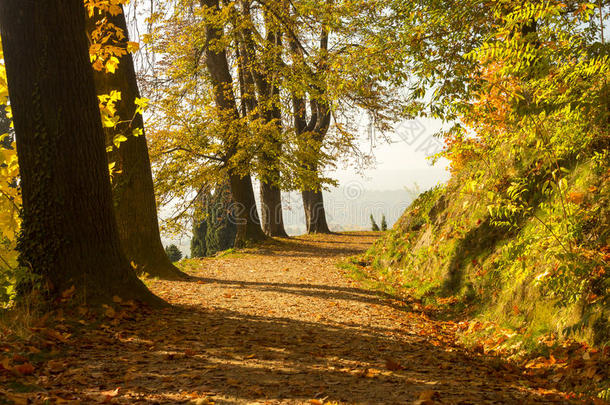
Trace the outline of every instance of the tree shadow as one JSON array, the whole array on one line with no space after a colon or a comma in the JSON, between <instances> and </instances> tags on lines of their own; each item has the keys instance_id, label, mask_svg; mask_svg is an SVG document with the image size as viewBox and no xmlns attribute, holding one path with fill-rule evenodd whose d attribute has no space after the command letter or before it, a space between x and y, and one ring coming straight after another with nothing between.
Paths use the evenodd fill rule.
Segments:
<instances>
[{"instance_id":1,"label":"tree shadow","mask_svg":"<svg viewBox=\"0 0 610 405\"><path fill-rule=\"evenodd\" d=\"M492 251L501 241L506 240L514 236L514 232L509 232L491 224L491 219L488 217L480 224L472 229L462 238L458 242L451 259L448 269L447 278L444 283L444 289L446 293L453 293L458 291L463 284L464 271L466 266L466 262L468 258L474 258L487 251Z\"/></svg>"},{"instance_id":2,"label":"tree shadow","mask_svg":"<svg viewBox=\"0 0 610 405\"><path fill-rule=\"evenodd\" d=\"M253 401L284 401L288 403L305 403L314 398L326 398L330 401L372 404L402 404L417 400L422 391L435 390L441 403L462 404L497 403L554 402L558 397L545 397L522 388L521 376L500 360L473 356L443 342L442 336L422 335L417 327L394 330L332 324L278 317L246 314L230 310L204 309L198 306L177 306L166 310L139 315L135 321L123 322L107 333L96 331L96 336L78 340L72 348L77 355L74 366L89 380L85 383L81 380L80 392L114 389L120 381L122 394L115 402L134 403L139 397L143 402L174 403L184 402L184 395L213 395L216 404L249 403ZM106 344L92 348L91 343L101 336ZM391 359L397 364L392 372L386 366L386 359ZM101 374L105 375L102 380L94 378Z\"/></svg>"},{"instance_id":3,"label":"tree shadow","mask_svg":"<svg viewBox=\"0 0 610 405\"><path fill-rule=\"evenodd\" d=\"M191 276L191 282L200 282L211 285L217 285L224 286L233 290L253 290L278 293L283 294L290 294L320 298L331 301L338 300L353 301L390 307L399 310L411 310L412 299L399 297L380 291L376 291L353 287L345 287L306 283L290 283L268 282L233 280Z\"/></svg>"},{"instance_id":4,"label":"tree shadow","mask_svg":"<svg viewBox=\"0 0 610 405\"><path fill-rule=\"evenodd\" d=\"M348 241L343 241L295 237L290 239L276 239L269 241L258 247L258 251L267 255L293 257L348 256L360 253L366 248L365 242L359 243L355 243ZM370 239L371 243L375 239L375 236L357 235ZM350 234L350 239L354 236Z\"/></svg>"}]
</instances>

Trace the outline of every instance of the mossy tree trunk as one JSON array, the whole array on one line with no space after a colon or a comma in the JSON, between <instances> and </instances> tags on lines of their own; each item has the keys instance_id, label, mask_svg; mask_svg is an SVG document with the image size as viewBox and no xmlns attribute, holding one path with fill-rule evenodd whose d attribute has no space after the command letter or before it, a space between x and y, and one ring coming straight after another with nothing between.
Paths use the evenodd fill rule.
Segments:
<instances>
[{"instance_id":1,"label":"mossy tree trunk","mask_svg":"<svg viewBox=\"0 0 610 405\"><path fill-rule=\"evenodd\" d=\"M137 267L135 272L165 279L182 279L188 277L170 262L164 250L160 237L156 201L142 114L135 115L136 107L135 100L140 97L132 55L128 54L121 58L120 63L114 74L93 70L97 94L109 94L112 90L121 92L121 99L117 104L116 114L123 123L114 128L105 128L107 146L112 146L114 137L122 133L127 139L109 153L108 160L115 163L112 186L114 209L122 247L127 257ZM87 33L94 31L96 21L104 17L123 30L128 37L127 27L124 12L116 16L98 15L87 19ZM131 134L134 128L142 128L142 134L136 137Z\"/></svg>"},{"instance_id":2,"label":"mossy tree trunk","mask_svg":"<svg viewBox=\"0 0 610 405\"><path fill-rule=\"evenodd\" d=\"M51 299L74 286L76 294L90 302L108 302L115 296L158 304L164 302L152 294L137 277L121 249L113 208L105 144L85 32L85 10L82 0L48 0L41 2L17 0L3 0L0 4L0 25L18 149L23 203L23 217L22 232L18 245L21 263L41 276Z\"/></svg>"}]
</instances>

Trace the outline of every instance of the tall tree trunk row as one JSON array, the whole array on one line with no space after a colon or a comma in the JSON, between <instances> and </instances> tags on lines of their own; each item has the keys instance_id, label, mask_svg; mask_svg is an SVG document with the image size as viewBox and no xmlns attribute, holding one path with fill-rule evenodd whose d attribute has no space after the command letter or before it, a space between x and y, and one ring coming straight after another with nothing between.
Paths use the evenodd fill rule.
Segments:
<instances>
[{"instance_id":1,"label":"tall tree trunk row","mask_svg":"<svg viewBox=\"0 0 610 405\"><path fill-rule=\"evenodd\" d=\"M42 2L15 0L0 1L0 26L18 149L23 203L22 233L18 245L21 263L41 276L49 297L55 297L74 286L76 294L88 301L110 301L115 294L125 299L133 298L157 304L163 302L151 293L137 277L122 251L112 205L112 198L105 147L105 137L101 124L85 29L85 10L82 0L49 0Z\"/></svg>"}]
</instances>

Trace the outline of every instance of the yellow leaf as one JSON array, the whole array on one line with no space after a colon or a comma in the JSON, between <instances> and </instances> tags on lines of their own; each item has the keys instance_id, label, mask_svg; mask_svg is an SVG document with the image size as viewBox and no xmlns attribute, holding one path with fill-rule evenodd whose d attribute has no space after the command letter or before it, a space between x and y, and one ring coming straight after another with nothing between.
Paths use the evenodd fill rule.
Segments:
<instances>
[{"instance_id":1,"label":"yellow leaf","mask_svg":"<svg viewBox=\"0 0 610 405\"><path fill-rule=\"evenodd\" d=\"M113 144L118 148L119 148L121 143L127 141L127 137L121 134L117 135L113 138Z\"/></svg>"},{"instance_id":2,"label":"yellow leaf","mask_svg":"<svg viewBox=\"0 0 610 405\"><path fill-rule=\"evenodd\" d=\"M119 64L119 60L115 57L114 56L109 58L105 65L106 72L109 73L115 73L116 69L117 68Z\"/></svg>"},{"instance_id":3,"label":"yellow leaf","mask_svg":"<svg viewBox=\"0 0 610 405\"><path fill-rule=\"evenodd\" d=\"M132 53L134 53L138 51L139 49L139 44L140 43L128 41L130 42L127 42L127 47L126 45L127 52Z\"/></svg>"}]
</instances>

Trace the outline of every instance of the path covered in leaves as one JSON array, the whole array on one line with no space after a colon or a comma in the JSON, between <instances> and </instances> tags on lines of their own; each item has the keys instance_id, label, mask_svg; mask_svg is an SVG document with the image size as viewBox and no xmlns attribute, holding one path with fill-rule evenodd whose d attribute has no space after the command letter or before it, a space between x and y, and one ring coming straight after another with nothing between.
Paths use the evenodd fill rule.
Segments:
<instances>
[{"instance_id":1,"label":"path covered in leaves","mask_svg":"<svg viewBox=\"0 0 610 405\"><path fill-rule=\"evenodd\" d=\"M270 243L259 249L199 261L186 268L194 279L182 282L154 281L148 283L151 289L174 306L153 312L118 302L116 308L108 308L103 319L91 320L85 312L78 324L56 315L51 325L40 326L37 338L23 348L25 358L4 358L5 369L14 372L1 374L0 403L39 403L46 399L51 403L85 403L301 404L412 404L561 403L561 395L527 380L521 370L503 361L467 351L456 344L454 334L455 324L435 321L411 309L411 304L386 297L362 288L335 265L339 260L366 249L377 236L369 233L351 233L342 235L302 237ZM32 367L16 377L18 364Z\"/></svg>"}]
</instances>

